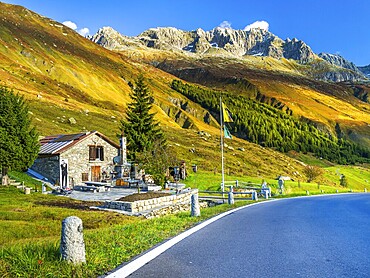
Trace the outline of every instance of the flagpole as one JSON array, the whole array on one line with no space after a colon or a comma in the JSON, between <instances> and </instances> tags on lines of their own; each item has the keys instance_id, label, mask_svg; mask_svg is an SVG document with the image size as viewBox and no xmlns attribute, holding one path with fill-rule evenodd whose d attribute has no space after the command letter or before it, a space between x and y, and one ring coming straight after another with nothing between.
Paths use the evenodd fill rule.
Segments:
<instances>
[{"instance_id":1,"label":"flagpole","mask_svg":"<svg viewBox=\"0 0 370 278\"><path fill-rule=\"evenodd\" d=\"M224 191L224 149L223 151L224 146L223 139L223 119L222 102L222 98L220 95L220 130L221 154L221 158L222 176L222 181L221 186L222 192L225 192ZM224 193L223 193L222 193L222 197L224 197Z\"/></svg>"}]
</instances>

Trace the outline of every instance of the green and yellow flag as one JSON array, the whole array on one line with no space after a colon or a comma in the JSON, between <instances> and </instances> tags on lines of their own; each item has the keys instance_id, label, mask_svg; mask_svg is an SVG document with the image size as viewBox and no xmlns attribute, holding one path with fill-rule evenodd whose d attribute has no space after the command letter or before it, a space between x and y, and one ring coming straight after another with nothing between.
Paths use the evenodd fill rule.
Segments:
<instances>
[{"instance_id":1,"label":"green and yellow flag","mask_svg":"<svg viewBox=\"0 0 370 278\"><path fill-rule=\"evenodd\" d=\"M231 113L224 103L222 101L222 110L223 118L223 122L233 122L233 120L231 116Z\"/></svg>"},{"instance_id":2,"label":"green and yellow flag","mask_svg":"<svg viewBox=\"0 0 370 278\"><path fill-rule=\"evenodd\" d=\"M224 126L224 138L231 139L232 139L232 136L230 132L227 128L228 127Z\"/></svg>"}]
</instances>

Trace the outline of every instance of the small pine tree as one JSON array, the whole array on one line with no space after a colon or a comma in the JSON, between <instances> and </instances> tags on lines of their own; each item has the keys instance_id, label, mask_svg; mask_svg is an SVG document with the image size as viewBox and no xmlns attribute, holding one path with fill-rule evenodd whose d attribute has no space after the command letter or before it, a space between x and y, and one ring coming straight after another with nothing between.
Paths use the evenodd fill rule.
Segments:
<instances>
[{"instance_id":1,"label":"small pine tree","mask_svg":"<svg viewBox=\"0 0 370 278\"><path fill-rule=\"evenodd\" d=\"M0 167L5 175L7 174L7 169L23 171L32 165L38 154L39 150L38 134L35 129L35 127L31 127L31 122L28 111L28 106L23 97L15 94L11 91L3 87L0 87Z\"/></svg>"},{"instance_id":2,"label":"small pine tree","mask_svg":"<svg viewBox=\"0 0 370 278\"><path fill-rule=\"evenodd\" d=\"M159 127L159 123L154 118L154 114L149 112L152 107L153 99L148 87L145 83L144 78L141 74L132 86L132 92L130 95L132 102L128 104L126 115L126 119L121 121L121 131L127 138L127 142L128 158L138 163L147 173L152 174L156 183L162 185L164 181L165 170L170 166L168 161L163 158L168 151L165 137ZM157 164L161 161L160 165Z\"/></svg>"},{"instance_id":3,"label":"small pine tree","mask_svg":"<svg viewBox=\"0 0 370 278\"><path fill-rule=\"evenodd\" d=\"M141 74L137 79L134 85L132 85L132 92L130 95L132 102L128 104L126 115L126 119L121 121L121 129L127 138L127 146L129 158L135 160L137 155L135 154L146 151L151 151L154 147L154 142L159 142L162 144L165 142L163 134L159 127L159 123L154 118L155 113L149 113L152 107L153 99L148 87L145 83L144 78Z\"/></svg>"}]
</instances>

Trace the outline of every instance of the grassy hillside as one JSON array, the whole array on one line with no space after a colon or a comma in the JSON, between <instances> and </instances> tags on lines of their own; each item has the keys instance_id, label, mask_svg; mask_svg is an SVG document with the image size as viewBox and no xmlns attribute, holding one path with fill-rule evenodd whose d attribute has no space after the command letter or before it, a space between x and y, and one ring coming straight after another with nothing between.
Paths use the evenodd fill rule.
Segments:
<instances>
[{"instance_id":1,"label":"grassy hillside","mask_svg":"<svg viewBox=\"0 0 370 278\"><path fill-rule=\"evenodd\" d=\"M249 96L284 110L289 109L298 117L303 117L315 123L318 127L335 135L335 125L339 125L346 136L370 147L370 129L368 125L370 121L370 104L357 98L353 87L340 83L336 84L318 81L308 78L304 73L310 70L309 65L299 65L293 61L283 60L277 60L265 57L260 58L254 57L247 57L243 60L238 60L221 57L183 57L163 60L158 67L184 80L201 84L210 87Z\"/></svg>"}]
</instances>

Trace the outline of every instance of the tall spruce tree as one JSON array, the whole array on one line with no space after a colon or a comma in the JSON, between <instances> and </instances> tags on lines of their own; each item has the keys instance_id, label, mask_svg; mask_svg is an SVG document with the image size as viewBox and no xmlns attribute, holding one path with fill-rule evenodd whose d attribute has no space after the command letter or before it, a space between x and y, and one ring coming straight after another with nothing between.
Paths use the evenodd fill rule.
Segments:
<instances>
[{"instance_id":1,"label":"tall spruce tree","mask_svg":"<svg viewBox=\"0 0 370 278\"><path fill-rule=\"evenodd\" d=\"M7 169L23 171L32 165L38 154L39 150L38 134L33 126L31 126L31 120L28 113L29 109L27 104L23 97L14 93L6 88L0 86L0 167L5 175L7 174Z\"/></svg>"},{"instance_id":2,"label":"tall spruce tree","mask_svg":"<svg viewBox=\"0 0 370 278\"><path fill-rule=\"evenodd\" d=\"M127 138L128 157L133 160L137 159L139 153L154 151L154 145L165 145L165 141L164 136L159 127L159 123L154 118L155 113L149 113L152 107L153 99L152 95L142 75L140 75L132 86L132 91L130 95L132 102L128 104L126 115L126 119L121 121L121 128L123 133Z\"/></svg>"}]
</instances>

